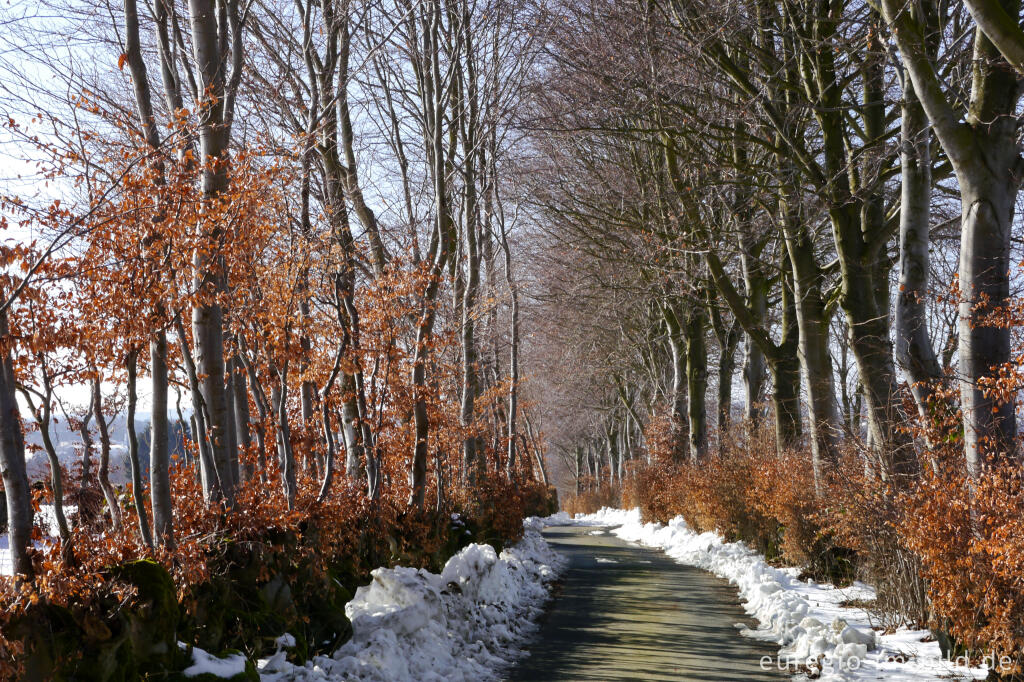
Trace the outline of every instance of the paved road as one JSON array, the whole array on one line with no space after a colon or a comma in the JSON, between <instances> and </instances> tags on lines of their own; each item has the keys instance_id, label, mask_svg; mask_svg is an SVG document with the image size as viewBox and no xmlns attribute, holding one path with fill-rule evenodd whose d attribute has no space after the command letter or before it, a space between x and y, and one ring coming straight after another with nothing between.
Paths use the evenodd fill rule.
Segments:
<instances>
[{"instance_id":1,"label":"paved road","mask_svg":"<svg viewBox=\"0 0 1024 682\"><path fill-rule=\"evenodd\" d=\"M662 553L629 544L609 534L594 535L594 527L552 527L545 530L545 537L571 560L534 640L527 644L530 655L508 674L511 681L567 680L689 680L729 682L788 679L782 673L760 669L760 657L775 655L777 647L739 635L736 623L754 624L740 606L735 588L709 573L676 563Z\"/></svg>"}]
</instances>

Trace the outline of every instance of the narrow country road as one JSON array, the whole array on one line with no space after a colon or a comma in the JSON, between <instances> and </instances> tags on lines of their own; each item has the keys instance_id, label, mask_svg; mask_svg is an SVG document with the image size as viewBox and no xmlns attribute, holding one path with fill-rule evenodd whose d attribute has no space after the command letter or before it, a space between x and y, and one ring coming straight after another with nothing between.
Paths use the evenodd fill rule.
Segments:
<instances>
[{"instance_id":1,"label":"narrow country road","mask_svg":"<svg viewBox=\"0 0 1024 682\"><path fill-rule=\"evenodd\" d=\"M536 636L526 645L530 653L509 674L508 680L691 680L728 682L788 679L780 671L763 671L759 664L762 656L774 656L778 649L771 644L741 636L735 624L754 625L740 606L734 587L709 573L676 563L659 551L637 547L592 527L549 527L543 532L548 541L570 561Z\"/></svg>"}]
</instances>

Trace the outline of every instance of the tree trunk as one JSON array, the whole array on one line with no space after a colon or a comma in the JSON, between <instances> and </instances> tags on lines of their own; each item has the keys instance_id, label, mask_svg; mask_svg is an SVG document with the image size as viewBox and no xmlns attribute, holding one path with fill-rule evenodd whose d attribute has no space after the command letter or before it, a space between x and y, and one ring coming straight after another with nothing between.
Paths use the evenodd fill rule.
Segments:
<instances>
[{"instance_id":1,"label":"tree trunk","mask_svg":"<svg viewBox=\"0 0 1024 682\"><path fill-rule=\"evenodd\" d=\"M354 378L347 373L342 376L340 391L344 397L342 405L342 431L346 452L346 476L354 481L363 477L363 449L357 432L358 410L355 397L355 385Z\"/></svg>"},{"instance_id":2,"label":"tree trunk","mask_svg":"<svg viewBox=\"0 0 1024 682\"><path fill-rule=\"evenodd\" d=\"M735 359L736 349L741 336L741 327L735 322L726 330L722 330L725 334L718 335L719 345L719 354L717 404L717 427L719 431L725 431L730 426L732 407L732 385L735 366Z\"/></svg>"},{"instance_id":3,"label":"tree trunk","mask_svg":"<svg viewBox=\"0 0 1024 682\"><path fill-rule=\"evenodd\" d=\"M277 422L276 426L279 463L281 467L281 482L289 510L294 509L297 487L294 455L291 443L291 437L287 406L288 395L287 387L288 363L286 360L279 371L275 369L278 380L272 387L272 402Z\"/></svg>"},{"instance_id":4,"label":"tree trunk","mask_svg":"<svg viewBox=\"0 0 1024 682\"><path fill-rule=\"evenodd\" d=\"M67 552L70 547L70 531L64 510L63 474L60 462L51 437L50 426L52 422L51 404L52 398L52 388L42 353L38 353L38 359L40 364L43 384L43 392L39 397L41 403L37 406L31 393L27 389L22 389L24 397L37 422L50 470L50 477L53 496L53 507L59 535L62 545L62 552Z\"/></svg>"},{"instance_id":5,"label":"tree trunk","mask_svg":"<svg viewBox=\"0 0 1024 682\"><path fill-rule=\"evenodd\" d=\"M687 398L687 418L689 442L689 456L695 464L706 456L708 445L706 403L707 383L707 354L706 333L707 311L703 305L696 305L687 317L686 330L686 376Z\"/></svg>"},{"instance_id":6,"label":"tree trunk","mask_svg":"<svg viewBox=\"0 0 1024 682\"><path fill-rule=\"evenodd\" d=\"M197 369L192 357L184 324L179 313L175 318L175 329L181 348L181 354L189 383L191 400L193 406L194 434L199 454L200 476L205 498L208 503L221 499L222 486L218 469L213 460L210 432L208 428L208 406L203 396Z\"/></svg>"},{"instance_id":7,"label":"tree trunk","mask_svg":"<svg viewBox=\"0 0 1024 682\"><path fill-rule=\"evenodd\" d=\"M575 478L575 493L577 497L581 495L583 491L582 482L583 470L582 472L583 456L583 450L581 446L577 445L574 451L574 458L575 470L574 474Z\"/></svg>"},{"instance_id":8,"label":"tree trunk","mask_svg":"<svg viewBox=\"0 0 1024 682\"><path fill-rule=\"evenodd\" d=\"M510 381L508 401L508 459L510 471L513 466L516 453L515 443L516 439L518 412L520 326L520 309L518 284L512 269L511 251L503 217L500 221L501 244L504 255L504 264L506 283L509 290L511 302L510 321Z\"/></svg>"},{"instance_id":9,"label":"tree trunk","mask_svg":"<svg viewBox=\"0 0 1024 682\"><path fill-rule=\"evenodd\" d=\"M137 361L138 349L131 349L126 359L128 400L126 426L127 430L129 465L130 463L133 492L133 498L138 518L140 534L146 546L152 548L154 545L144 500L144 484L142 478L137 435L135 431L135 417L137 402Z\"/></svg>"},{"instance_id":10,"label":"tree trunk","mask_svg":"<svg viewBox=\"0 0 1024 682\"><path fill-rule=\"evenodd\" d=\"M688 354L688 346L686 332L674 307L668 303L663 303L660 307L666 326L672 361L671 374L672 380L670 410L673 431L672 460L681 461L687 454L688 443L684 439L685 426L688 426L688 409L687 392L689 376L687 372Z\"/></svg>"},{"instance_id":11,"label":"tree trunk","mask_svg":"<svg viewBox=\"0 0 1024 682\"><path fill-rule=\"evenodd\" d=\"M980 474L987 455L997 457L1014 452L1016 435L1015 404L1013 400L1002 401L988 394L984 382L996 380L1002 366L1010 360L1011 329L986 324L979 318L1009 301L1010 242L1014 205L1017 189L1012 175L994 178L983 165L969 173L959 173L963 210L960 264L959 345L959 368L962 410L965 418L965 441L968 470L973 477ZM1001 141L1004 147L1010 142L1006 139ZM993 150L993 156L1001 154Z\"/></svg>"},{"instance_id":12,"label":"tree trunk","mask_svg":"<svg viewBox=\"0 0 1024 682\"><path fill-rule=\"evenodd\" d=\"M223 261L215 255L223 236L219 226L204 235L203 245L194 253L195 289L205 298L193 308L192 322L196 356L195 362L207 411L210 449L216 476L211 471L203 478L209 486L214 479L219 480L219 489L208 489L207 494L214 500L220 495L229 506L233 503L235 482L233 475L229 438L230 415L225 387L224 336L224 311L219 297L228 287ZM230 128L227 124L227 109L225 83L227 65L222 47L228 45L228 36L220 34L227 28L218 19L218 3L213 0L188 0L190 15L194 58L200 91L199 109L203 114L199 128L200 155L202 166L202 194L208 210L228 186L228 141ZM201 466L208 466L207 460L201 460ZM232 55L237 61L241 55Z\"/></svg>"},{"instance_id":13,"label":"tree trunk","mask_svg":"<svg viewBox=\"0 0 1024 682\"><path fill-rule=\"evenodd\" d=\"M25 445L16 393L17 380L11 351L7 350L0 360L0 474L3 480L7 514L7 525L12 563L14 573L31 579L34 574L31 558L31 539L33 524L33 513L25 457ZM7 311L3 309L0 313L0 340L10 341Z\"/></svg>"},{"instance_id":14,"label":"tree trunk","mask_svg":"<svg viewBox=\"0 0 1024 682\"><path fill-rule=\"evenodd\" d=\"M245 452L247 458L244 462L240 462L238 482L251 481L254 471L249 458L252 441L250 425L251 416L246 381L246 371L236 349L235 357L231 360L230 367L233 391L232 400L236 437L241 450Z\"/></svg>"},{"instance_id":15,"label":"tree trunk","mask_svg":"<svg viewBox=\"0 0 1024 682\"><path fill-rule=\"evenodd\" d=\"M792 273L782 271L781 302L782 311L780 323L781 333L778 352L773 354L770 366L773 384L772 404L775 415L775 429L777 450L781 452L796 445L801 435L800 402L800 365L798 357L799 334L796 309L795 298L792 287ZM783 261L788 264L788 257L784 257Z\"/></svg>"},{"instance_id":16,"label":"tree trunk","mask_svg":"<svg viewBox=\"0 0 1024 682\"><path fill-rule=\"evenodd\" d=\"M92 487L92 461L94 446L90 425L93 418L93 410L90 395L90 403L86 413L81 419L79 429L82 439L82 448L80 490L78 516L81 523L85 525L91 525L97 511L92 504L89 491ZM0 505L0 529L4 526L6 519L6 509Z\"/></svg>"},{"instance_id":17,"label":"tree trunk","mask_svg":"<svg viewBox=\"0 0 1024 682\"><path fill-rule=\"evenodd\" d=\"M957 175L961 196L961 245L959 267L959 372L967 470L972 477L980 474L988 454L1000 458L1015 452L1016 423L1013 395L1008 401L986 390L985 382L997 380L1001 367L1010 360L1010 329L993 326L984 319L1009 301L1009 261L1013 212L1022 168L1017 142L1017 105L1020 94L1016 74L981 30L975 32L971 94L965 122L961 122L961 110L955 109L937 72L925 37L936 18L933 7L911 6L910 11L895 0L881 1L884 17L895 28L893 33L917 95ZM1008 16L1018 16L1020 4L1017 0L1003 0L999 4Z\"/></svg>"},{"instance_id":18,"label":"tree trunk","mask_svg":"<svg viewBox=\"0 0 1024 682\"><path fill-rule=\"evenodd\" d=\"M111 514L111 524L114 531L119 532L123 526L122 512L116 492L109 479L109 464L111 449L111 442L103 406L99 375L96 375L91 382L94 414L96 419L100 438L100 462L97 477Z\"/></svg>"},{"instance_id":19,"label":"tree trunk","mask_svg":"<svg viewBox=\"0 0 1024 682\"><path fill-rule=\"evenodd\" d=\"M815 480L820 483L826 466L837 458L836 441L839 430L832 363L829 347L829 317L826 311L821 289L821 272L815 260L814 248L804 226L797 224L798 218L785 208L783 220L786 236L786 244L793 270L793 290L799 334L799 357L808 398L809 424Z\"/></svg>"},{"instance_id":20,"label":"tree trunk","mask_svg":"<svg viewBox=\"0 0 1024 682\"><path fill-rule=\"evenodd\" d=\"M750 334L746 332L744 339L743 377L745 390L744 399L744 417L750 423L757 426L764 411L759 407L764 398L764 389L767 369L764 351L754 340ZM755 324L762 325L767 313L769 287L759 262L744 249L740 256L744 276L747 304Z\"/></svg>"},{"instance_id":21,"label":"tree trunk","mask_svg":"<svg viewBox=\"0 0 1024 682\"><path fill-rule=\"evenodd\" d=\"M442 60L441 47L442 10L439 0L433 0L428 6L422 19L422 36L421 73L423 84L421 99L423 110L425 141L427 145L434 202L434 230L429 251L431 279L424 293L416 334L412 376L414 403L413 412L415 439L409 475L410 491L410 506L424 509L430 428L426 392L426 363L431 349L439 283L451 255L452 219L449 210L448 165L444 141L445 105L440 65Z\"/></svg>"},{"instance_id":22,"label":"tree trunk","mask_svg":"<svg viewBox=\"0 0 1024 682\"><path fill-rule=\"evenodd\" d=\"M153 512L153 528L156 540L160 543L170 547L174 546L172 499L171 495L169 441L167 408L168 394L167 337L162 330L154 334L150 342L150 355L152 382L152 403L150 457L150 480L151 504Z\"/></svg>"},{"instance_id":23,"label":"tree trunk","mask_svg":"<svg viewBox=\"0 0 1024 682\"><path fill-rule=\"evenodd\" d=\"M930 131L926 116L914 91L912 81L905 75L901 130L901 201L899 237L900 259L899 282L895 310L895 354L900 367L907 375L915 404L923 421L929 418L928 403L934 389L934 384L942 375L927 328L926 305L928 298L930 206L932 181L931 176Z\"/></svg>"}]
</instances>

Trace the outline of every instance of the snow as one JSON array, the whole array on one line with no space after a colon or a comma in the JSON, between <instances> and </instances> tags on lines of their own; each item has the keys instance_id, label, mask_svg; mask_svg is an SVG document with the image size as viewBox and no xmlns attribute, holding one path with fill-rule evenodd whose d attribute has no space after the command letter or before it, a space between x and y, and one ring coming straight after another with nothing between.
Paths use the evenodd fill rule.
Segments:
<instances>
[{"instance_id":1,"label":"snow","mask_svg":"<svg viewBox=\"0 0 1024 682\"><path fill-rule=\"evenodd\" d=\"M219 658L199 648L192 648L193 664L183 671L184 677L195 677L205 674L210 674L217 677L228 678L244 673L247 661L246 657L240 653L231 654L223 658Z\"/></svg>"},{"instance_id":2,"label":"snow","mask_svg":"<svg viewBox=\"0 0 1024 682\"><path fill-rule=\"evenodd\" d=\"M729 543L716 533L695 533L680 516L665 524L643 523L638 509L626 510L604 508L595 514L570 517L563 512L542 520L545 525L617 526L611 532L624 540L663 550L676 561L706 570L728 580L738 588L746 610L761 623L755 631L743 627L742 634L776 643L781 647L775 661L762 661L762 665L783 669L789 664L813 675L815 679L837 681L872 680L882 679L899 682L944 679L985 679L987 668L969 668L943 658L937 642L924 640L930 637L928 631L903 629L891 634L882 634L872 630L869 615L865 610L842 606L843 601L874 599L874 588L858 582L847 588L798 580L799 568L774 568L742 542Z\"/></svg>"},{"instance_id":3,"label":"snow","mask_svg":"<svg viewBox=\"0 0 1024 682\"><path fill-rule=\"evenodd\" d=\"M373 571L371 584L359 588L345 609L353 627L353 637L330 656L318 656L300 666L289 663L281 651L257 664L263 680L355 680L397 682L483 681L496 679L521 653L520 644L536 629L535 622L549 596L550 585L566 561L549 547L538 531L544 524L535 519L526 519L523 540L499 554L489 545L471 544L449 559L440 575L409 567L379 568Z\"/></svg>"}]
</instances>

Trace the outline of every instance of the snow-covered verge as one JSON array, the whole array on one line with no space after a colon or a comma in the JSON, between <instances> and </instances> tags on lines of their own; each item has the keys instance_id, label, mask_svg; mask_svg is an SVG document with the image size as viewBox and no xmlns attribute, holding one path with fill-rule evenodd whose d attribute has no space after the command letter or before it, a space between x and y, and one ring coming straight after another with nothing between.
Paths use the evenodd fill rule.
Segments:
<instances>
[{"instance_id":1,"label":"snow-covered verge","mask_svg":"<svg viewBox=\"0 0 1024 682\"><path fill-rule=\"evenodd\" d=\"M525 533L521 541L498 554L491 545L471 544L449 559L440 575L420 569L402 567L374 569L371 585L360 587L345 609L353 627L353 637L330 656L318 656L300 666L288 663L283 646L276 655L258 662L261 679L268 681L299 680L355 680L397 682L481 681L495 679L521 654L520 645L533 630L549 594L550 585L564 565L565 559L551 549L539 533L542 523L533 518L524 521Z\"/></svg>"},{"instance_id":2,"label":"snow-covered verge","mask_svg":"<svg viewBox=\"0 0 1024 682\"><path fill-rule=\"evenodd\" d=\"M689 528L682 517L676 517L666 525L642 522L639 510L606 509L595 514L570 517L563 512L544 519L545 525L615 526L610 532L625 540L663 550L676 561L706 570L728 580L737 586L747 611L761 623L756 630L744 629L745 635L778 643L781 647L775 661L761 661L765 666L798 670L822 680L864 680L911 681L949 679L984 679L987 673L986 668L970 668L942 658L938 643L930 640L928 631L903 629L891 634L882 634L871 629L870 615L863 609L844 606L844 602L874 599L874 590L860 582L842 590L831 585L798 580L799 568L775 568L741 542L731 543L714 533L697 533Z\"/></svg>"}]
</instances>

